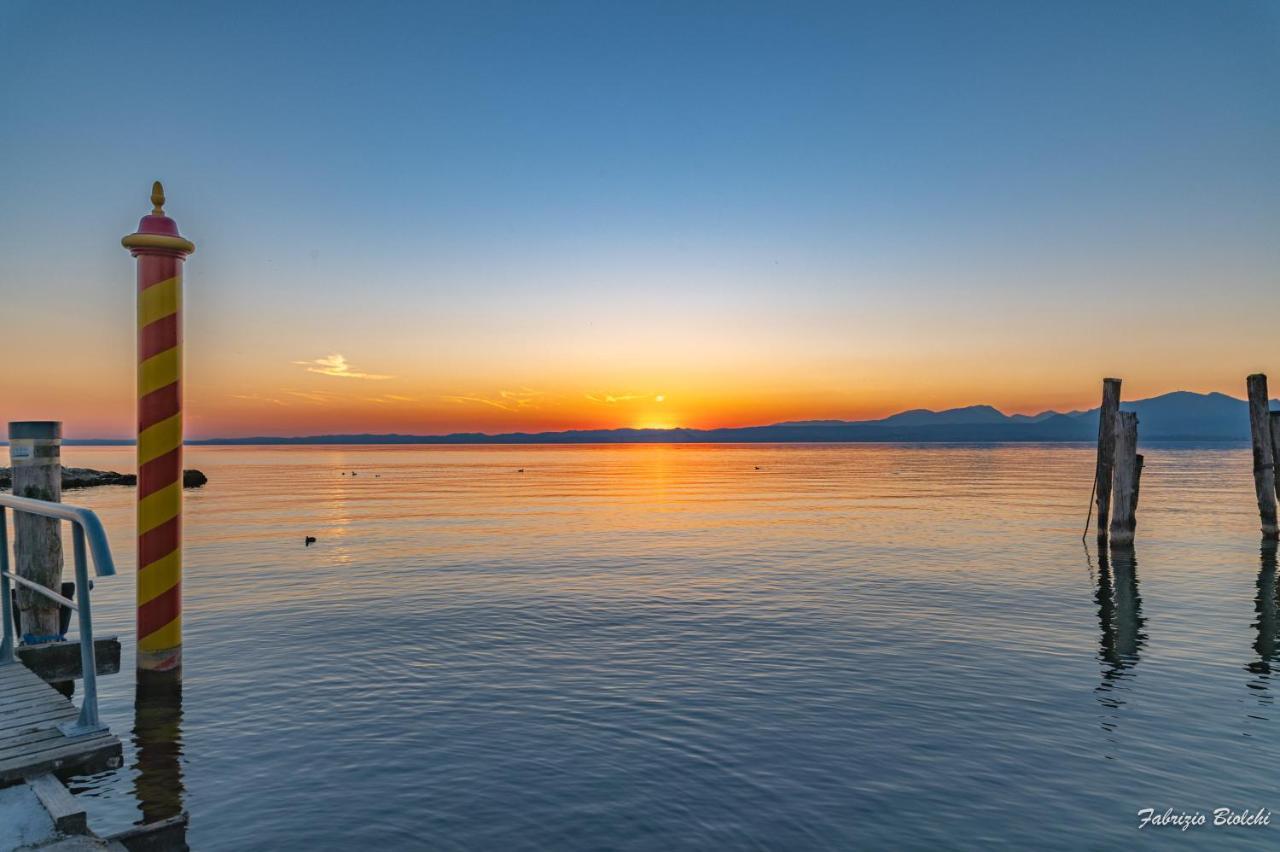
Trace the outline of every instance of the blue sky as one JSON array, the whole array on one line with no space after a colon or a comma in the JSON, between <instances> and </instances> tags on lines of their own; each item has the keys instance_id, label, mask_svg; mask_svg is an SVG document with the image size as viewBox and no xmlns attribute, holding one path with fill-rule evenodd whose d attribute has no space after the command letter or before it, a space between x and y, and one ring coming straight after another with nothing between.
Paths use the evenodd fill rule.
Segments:
<instances>
[{"instance_id":1,"label":"blue sky","mask_svg":"<svg viewBox=\"0 0 1280 852\"><path fill-rule=\"evenodd\" d=\"M1180 387L1227 390L1273 355L1249 348L1275 328L1280 210L1280 5L1233 3L877 3L57 4L0 4L0 267L6 304L30 316L56 309L78 333L71 361L106 353L87 380L58 372L59 393L10 378L10 406L78 410L68 394L92 400L101 428L127 427L132 347L129 259L116 242L145 210L150 180L165 179L172 213L199 247L188 270L189 388L206 428L363 424L371 414L346 391L311 412L235 399L312 386L294 363L338 353L371 374L392 375L406 398L392 421L444 426L585 423L579 396L669 393L680 420L701 425L779 415L865 416L912 404L985 402L1019 410L1089 401L1103 372L1120 372L1152 392ZM447 400L493 398L520 386L559 399L505 415ZM8 346L30 348L34 331L18 331Z\"/></svg>"}]
</instances>

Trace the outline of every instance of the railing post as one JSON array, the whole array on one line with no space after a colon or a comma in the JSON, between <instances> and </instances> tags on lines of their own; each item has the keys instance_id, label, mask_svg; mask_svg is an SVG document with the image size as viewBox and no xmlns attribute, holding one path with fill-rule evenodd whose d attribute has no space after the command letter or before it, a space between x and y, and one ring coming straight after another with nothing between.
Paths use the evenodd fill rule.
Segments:
<instances>
[{"instance_id":1,"label":"railing post","mask_svg":"<svg viewBox=\"0 0 1280 852\"><path fill-rule=\"evenodd\" d=\"M153 212L141 219L137 232L123 238L122 243L137 260L137 323L138 345L137 395L138 537L137 602L137 667L146 670L179 670L181 665L182 495L182 271L185 258L194 251L194 245L179 234L177 224L164 213L165 196L158 180L152 190Z\"/></svg>"},{"instance_id":2,"label":"railing post","mask_svg":"<svg viewBox=\"0 0 1280 852\"><path fill-rule=\"evenodd\" d=\"M82 675L84 692L79 717L74 724L59 726L68 737L92 733L104 729L99 717L96 683L96 659L93 634L84 530L79 523L72 523L75 574L78 590L77 599L78 623L80 636Z\"/></svg>"},{"instance_id":3,"label":"railing post","mask_svg":"<svg viewBox=\"0 0 1280 852\"><path fill-rule=\"evenodd\" d=\"M14 634L11 587L8 576L9 568L9 556L7 510L0 505L0 615L3 619L3 639L0 643L0 665L15 663Z\"/></svg>"}]
</instances>

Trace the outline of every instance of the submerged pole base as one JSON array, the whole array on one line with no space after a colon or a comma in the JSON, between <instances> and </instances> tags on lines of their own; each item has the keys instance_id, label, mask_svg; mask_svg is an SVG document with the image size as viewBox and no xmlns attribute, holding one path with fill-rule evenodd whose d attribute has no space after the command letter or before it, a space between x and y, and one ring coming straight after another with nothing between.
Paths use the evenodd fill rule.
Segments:
<instances>
[{"instance_id":1,"label":"submerged pole base","mask_svg":"<svg viewBox=\"0 0 1280 852\"><path fill-rule=\"evenodd\" d=\"M1135 540L1135 532L1131 530L1112 530L1110 538L1110 545L1114 548L1132 548Z\"/></svg>"},{"instance_id":2,"label":"submerged pole base","mask_svg":"<svg viewBox=\"0 0 1280 852\"><path fill-rule=\"evenodd\" d=\"M146 650L138 648L136 656L136 666L139 671L180 673L182 666L182 645L173 648L154 650Z\"/></svg>"}]
</instances>

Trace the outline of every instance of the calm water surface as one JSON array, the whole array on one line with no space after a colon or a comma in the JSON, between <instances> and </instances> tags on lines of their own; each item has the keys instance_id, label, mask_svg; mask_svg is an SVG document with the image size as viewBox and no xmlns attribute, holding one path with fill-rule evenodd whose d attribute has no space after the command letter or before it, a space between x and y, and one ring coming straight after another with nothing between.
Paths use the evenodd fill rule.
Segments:
<instances>
[{"instance_id":1,"label":"calm water surface","mask_svg":"<svg viewBox=\"0 0 1280 852\"><path fill-rule=\"evenodd\" d=\"M188 809L195 850L362 848L504 850L824 849L1273 847L1280 828L1137 831L1138 809L1279 808L1275 555L1260 552L1247 448L1148 449L1136 553L1106 564L1080 540L1093 473L1090 447L755 446L460 448L190 448L187 464L207 471L211 483L187 495L186 670L182 696L135 694L131 663L102 682L105 720L126 739L126 769L81 782L100 832ZM94 588L96 619L133 646L132 489L99 488L66 495L104 515L122 572ZM68 448L66 464L130 470L132 449Z\"/></svg>"}]
</instances>

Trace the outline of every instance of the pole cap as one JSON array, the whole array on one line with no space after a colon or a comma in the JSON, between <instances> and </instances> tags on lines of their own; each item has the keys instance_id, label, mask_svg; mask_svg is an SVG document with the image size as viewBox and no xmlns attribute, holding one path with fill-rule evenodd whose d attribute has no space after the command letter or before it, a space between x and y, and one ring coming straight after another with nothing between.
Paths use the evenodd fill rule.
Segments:
<instances>
[{"instance_id":1,"label":"pole cap","mask_svg":"<svg viewBox=\"0 0 1280 852\"><path fill-rule=\"evenodd\" d=\"M130 250L135 257L141 254L158 254L185 257L195 251L194 244L180 235L176 222L164 214L165 197L163 187L160 181L154 181L151 195L153 211L141 219L136 233L125 236L122 240L122 245Z\"/></svg>"},{"instance_id":2,"label":"pole cap","mask_svg":"<svg viewBox=\"0 0 1280 852\"><path fill-rule=\"evenodd\" d=\"M21 440L25 439L42 440L58 440L62 438L62 423L58 421L10 421L8 425L8 436L10 440Z\"/></svg>"}]
</instances>

